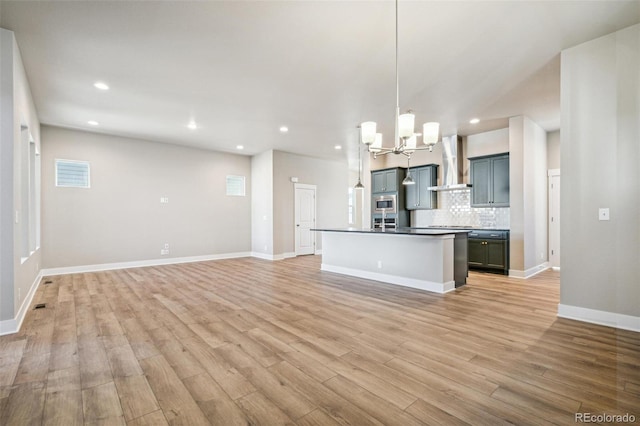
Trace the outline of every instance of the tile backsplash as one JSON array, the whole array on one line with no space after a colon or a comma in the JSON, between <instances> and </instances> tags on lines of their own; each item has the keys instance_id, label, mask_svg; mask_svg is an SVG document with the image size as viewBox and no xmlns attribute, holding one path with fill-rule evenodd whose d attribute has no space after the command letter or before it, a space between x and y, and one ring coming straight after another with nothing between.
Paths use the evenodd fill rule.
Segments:
<instances>
[{"instance_id":1,"label":"tile backsplash","mask_svg":"<svg viewBox=\"0 0 640 426\"><path fill-rule=\"evenodd\" d=\"M472 208L470 205L470 189L460 189L462 190L444 191L438 192L438 209L430 210L416 210L411 212L411 226L416 227L441 226L467 226L493 228L509 229L510 225L510 210L508 207L498 208Z\"/></svg>"}]
</instances>

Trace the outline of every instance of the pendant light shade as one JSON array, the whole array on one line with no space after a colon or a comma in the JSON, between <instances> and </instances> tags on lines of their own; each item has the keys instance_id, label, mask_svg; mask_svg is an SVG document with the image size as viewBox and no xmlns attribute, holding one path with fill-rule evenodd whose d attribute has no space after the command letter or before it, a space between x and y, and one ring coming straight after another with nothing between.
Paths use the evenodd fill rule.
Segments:
<instances>
[{"instance_id":1,"label":"pendant light shade","mask_svg":"<svg viewBox=\"0 0 640 426\"><path fill-rule=\"evenodd\" d=\"M414 134L406 140L405 145L405 150L410 150L408 151L415 150L417 146L417 136Z\"/></svg>"},{"instance_id":2,"label":"pendant light shade","mask_svg":"<svg viewBox=\"0 0 640 426\"><path fill-rule=\"evenodd\" d=\"M370 145L374 143L376 136L376 122L368 121L370 122L364 122L360 124L361 131L361 135L362 143L366 145Z\"/></svg>"},{"instance_id":3,"label":"pendant light shade","mask_svg":"<svg viewBox=\"0 0 640 426\"><path fill-rule=\"evenodd\" d=\"M410 112L403 114L399 115L398 119L399 135L400 138L410 138L414 133L415 119L415 115Z\"/></svg>"},{"instance_id":4,"label":"pendant light shade","mask_svg":"<svg viewBox=\"0 0 640 426\"><path fill-rule=\"evenodd\" d=\"M415 183L409 171L406 176L402 182L403 185L414 185Z\"/></svg>"},{"instance_id":5,"label":"pendant light shade","mask_svg":"<svg viewBox=\"0 0 640 426\"><path fill-rule=\"evenodd\" d=\"M428 122L423 124L423 143L426 145L431 146L436 144L438 140L439 132L439 123L435 122Z\"/></svg>"},{"instance_id":6,"label":"pendant light shade","mask_svg":"<svg viewBox=\"0 0 640 426\"><path fill-rule=\"evenodd\" d=\"M369 150L371 152L377 152L381 151L382 147L382 134L380 133L376 133L374 138L374 142L370 145Z\"/></svg>"}]
</instances>

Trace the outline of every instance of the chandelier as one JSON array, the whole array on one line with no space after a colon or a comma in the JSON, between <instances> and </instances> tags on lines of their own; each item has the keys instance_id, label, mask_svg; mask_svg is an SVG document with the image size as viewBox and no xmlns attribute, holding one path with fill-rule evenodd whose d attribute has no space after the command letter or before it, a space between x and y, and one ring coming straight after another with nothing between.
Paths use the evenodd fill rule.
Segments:
<instances>
[{"instance_id":1,"label":"chandelier","mask_svg":"<svg viewBox=\"0 0 640 426\"><path fill-rule=\"evenodd\" d=\"M373 153L374 158L381 155L386 155L391 153L405 155L408 159L408 165L410 158L414 151L419 150L433 150L433 146L437 143L439 134L439 123L435 122L428 122L423 124L423 131L422 135L414 132L415 126L415 116L411 110L403 114L400 114L399 101L399 76L398 53L398 0L395 1L395 44L396 90L395 133L393 148L386 148L382 146L382 133L376 133L377 122L369 121L360 124L361 138L361 142L367 146L368 152ZM409 171L403 184L414 184ZM422 136L423 144L418 146L418 136Z\"/></svg>"}]
</instances>

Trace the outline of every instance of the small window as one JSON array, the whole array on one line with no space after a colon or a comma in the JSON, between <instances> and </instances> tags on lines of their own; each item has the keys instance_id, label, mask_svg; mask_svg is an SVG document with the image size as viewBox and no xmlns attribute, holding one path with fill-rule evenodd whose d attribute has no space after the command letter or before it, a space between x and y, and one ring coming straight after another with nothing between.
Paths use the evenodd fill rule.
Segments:
<instances>
[{"instance_id":1,"label":"small window","mask_svg":"<svg viewBox=\"0 0 640 426\"><path fill-rule=\"evenodd\" d=\"M68 160L59 160L55 160L55 174L56 172L55 180L57 188L58 187L90 188L90 167L89 162Z\"/></svg>"},{"instance_id":2,"label":"small window","mask_svg":"<svg viewBox=\"0 0 640 426\"><path fill-rule=\"evenodd\" d=\"M228 175L226 178L226 195L237 196L245 196L245 176L238 176Z\"/></svg>"}]
</instances>

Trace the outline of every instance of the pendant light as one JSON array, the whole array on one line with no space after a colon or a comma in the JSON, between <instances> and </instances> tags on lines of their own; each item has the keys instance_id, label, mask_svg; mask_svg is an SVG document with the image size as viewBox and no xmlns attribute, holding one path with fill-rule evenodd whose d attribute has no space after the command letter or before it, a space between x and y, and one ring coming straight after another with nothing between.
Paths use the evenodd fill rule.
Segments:
<instances>
[{"instance_id":1,"label":"pendant light","mask_svg":"<svg viewBox=\"0 0 640 426\"><path fill-rule=\"evenodd\" d=\"M415 116L411 110L404 114L400 114L399 101L399 94L398 27L398 0L395 0L395 60L396 82L396 101L394 148L382 148L382 138L380 133L376 133L377 122L369 121L361 123L361 142L367 146L368 152L373 153L375 159L378 155L395 154L401 154L410 157L415 150L427 150L432 151L434 145L437 143L439 134L439 123L435 122L428 122L423 124L423 145L417 146L416 142L416 137L421 135L418 133L414 133L415 120Z\"/></svg>"},{"instance_id":2,"label":"pendant light","mask_svg":"<svg viewBox=\"0 0 640 426\"><path fill-rule=\"evenodd\" d=\"M362 167L361 154L361 148L359 142L358 145L358 160L359 170L358 181L356 185L355 184L354 189L363 189L365 188L361 181L361 171Z\"/></svg>"}]
</instances>

